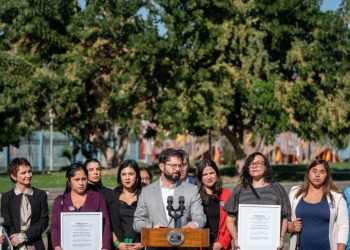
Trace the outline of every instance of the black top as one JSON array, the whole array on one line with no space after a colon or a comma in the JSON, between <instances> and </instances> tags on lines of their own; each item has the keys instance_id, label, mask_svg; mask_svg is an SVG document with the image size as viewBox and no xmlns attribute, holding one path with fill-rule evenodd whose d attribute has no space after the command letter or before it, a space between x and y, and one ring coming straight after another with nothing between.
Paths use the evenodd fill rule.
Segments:
<instances>
[{"instance_id":1,"label":"black top","mask_svg":"<svg viewBox=\"0 0 350 250\"><path fill-rule=\"evenodd\" d=\"M216 241L219 227L220 213L220 204L219 200L211 198L210 196L208 205L203 204L204 209L204 213L205 213L207 218L207 222L205 227L210 229L210 244L212 244Z\"/></svg>"},{"instance_id":2,"label":"black top","mask_svg":"<svg viewBox=\"0 0 350 250\"><path fill-rule=\"evenodd\" d=\"M124 201L119 200L119 198L121 193L120 189L116 188L112 191L112 192L108 194L106 199L108 204L109 204L110 217L113 231L116 235L118 240L123 241L126 236L125 237L123 231L127 230L122 225L122 216L120 213L120 203ZM133 221L132 219L131 223L127 224L128 230L133 230ZM136 242L140 242L141 236L140 238L140 234L138 234L137 241L133 241ZM137 193L138 198L141 191L140 189ZM135 208L136 210L136 206L135 204Z\"/></svg>"},{"instance_id":3,"label":"black top","mask_svg":"<svg viewBox=\"0 0 350 250\"><path fill-rule=\"evenodd\" d=\"M109 197L113 196L113 190L109 188L107 188L100 183L94 184L88 183L87 188L87 190L90 190L101 193L105 199L106 200L109 213L109 216L111 213L111 208L110 199Z\"/></svg>"},{"instance_id":4,"label":"black top","mask_svg":"<svg viewBox=\"0 0 350 250\"><path fill-rule=\"evenodd\" d=\"M137 200L130 205L125 202L121 200L119 200L119 213L121 221L122 229L124 237L124 239L119 239L122 241L126 238L132 238L134 243L139 241L137 233L134 231L132 226L133 224L134 215L136 208L137 204Z\"/></svg>"}]
</instances>

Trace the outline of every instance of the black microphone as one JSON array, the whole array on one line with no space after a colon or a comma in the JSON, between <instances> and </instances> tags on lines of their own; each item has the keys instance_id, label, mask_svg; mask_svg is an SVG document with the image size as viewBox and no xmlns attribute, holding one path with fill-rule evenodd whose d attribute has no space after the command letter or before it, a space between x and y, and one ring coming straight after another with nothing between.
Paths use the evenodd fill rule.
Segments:
<instances>
[{"instance_id":1,"label":"black microphone","mask_svg":"<svg viewBox=\"0 0 350 250\"><path fill-rule=\"evenodd\" d=\"M181 213L177 214L179 213L176 213L176 218L174 218L175 220L175 227L177 228L181 228L181 217L183 216L185 208L184 204L185 202L184 196L179 196L178 200L179 206L177 210L175 210Z\"/></svg>"},{"instance_id":2,"label":"black microphone","mask_svg":"<svg viewBox=\"0 0 350 250\"><path fill-rule=\"evenodd\" d=\"M296 235L297 239L296 244L296 248L294 249L299 250L300 248L300 232Z\"/></svg>"},{"instance_id":3,"label":"black microphone","mask_svg":"<svg viewBox=\"0 0 350 250\"><path fill-rule=\"evenodd\" d=\"M171 217L173 217L171 213L173 210L173 196L168 196L167 199L167 206L166 208L168 212L168 215Z\"/></svg>"},{"instance_id":4,"label":"black microphone","mask_svg":"<svg viewBox=\"0 0 350 250\"><path fill-rule=\"evenodd\" d=\"M185 205L184 207L185 201L184 196L179 196L178 200L179 204L179 208L180 212L183 212L185 209Z\"/></svg>"}]
</instances>

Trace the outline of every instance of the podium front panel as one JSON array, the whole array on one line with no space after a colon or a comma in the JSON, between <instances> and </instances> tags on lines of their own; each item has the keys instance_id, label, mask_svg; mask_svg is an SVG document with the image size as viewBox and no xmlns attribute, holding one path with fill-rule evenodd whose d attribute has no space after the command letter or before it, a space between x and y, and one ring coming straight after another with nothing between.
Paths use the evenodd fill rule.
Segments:
<instances>
[{"instance_id":1,"label":"podium front panel","mask_svg":"<svg viewBox=\"0 0 350 250\"><path fill-rule=\"evenodd\" d=\"M172 247L177 246L169 244L169 232L172 235L179 235L179 233L183 235L184 240L182 244L177 247L209 247L209 229L194 229L172 228L142 228L141 237L141 242L143 246L150 247Z\"/></svg>"}]
</instances>

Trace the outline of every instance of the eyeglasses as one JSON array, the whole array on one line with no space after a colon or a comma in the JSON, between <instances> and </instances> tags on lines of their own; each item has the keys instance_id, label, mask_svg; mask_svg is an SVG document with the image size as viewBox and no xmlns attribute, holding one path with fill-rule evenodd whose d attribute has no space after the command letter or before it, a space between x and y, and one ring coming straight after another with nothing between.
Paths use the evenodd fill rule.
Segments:
<instances>
[{"instance_id":1,"label":"eyeglasses","mask_svg":"<svg viewBox=\"0 0 350 250\"><path fill-rule=\"evenodd\" d=\"M146 181L150 180L150 177L141 177L141 180L145 180Z\"/></svg>"},{"instance_id":2,"label":"eyeglasses","mask_svg":"<svg viewBox=\"0 0 350 250\"><path fill-rule=\"evenodd\" d=\"M257 168L265 166L265 162L252 162L251 164L250 162L249 168Z\"/></svg>"},{"instance_id":3,"label":"eyeglasses","mask_svg":"<svg viewBox=\"0 0 350 250\"><path fill-rule=\"evenodd\" d=\"M184 167L183 166L182 164L170 164L166 163L164 164L169 166L174 170L175 170L177 166L180 170Z\"/></svg>"}]
</instances>

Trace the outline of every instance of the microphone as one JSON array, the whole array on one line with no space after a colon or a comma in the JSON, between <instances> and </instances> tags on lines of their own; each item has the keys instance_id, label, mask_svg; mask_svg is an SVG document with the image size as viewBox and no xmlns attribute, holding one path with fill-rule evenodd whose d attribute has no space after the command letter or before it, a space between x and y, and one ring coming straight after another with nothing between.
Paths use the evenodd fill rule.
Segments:
<instances>
[{"instance_id":1,"label":"microphone","mask_svg":"<svg viewBox=\"0 0 350 250\"><path fill-rule=\"evenodd\" d=\"M168 215L171 217L173 217L171 213L173 210L173 196L168 196L167 199L167 206L166 208L168 212Z\"/></svg>"},{"instance_id":2,"label":"microphone","mask_svg":"<svg viewBox=\"0 0 350 250\"><path fill-rule=\"evenodd\" d=\"M297 237L296 248L294 249L299 250L300 248L300 232L295 236Z\"/></svg>"},{"instance_id":3,"label":"microphone","mask_svg":"<svg viewBox=\"0 0 350 250\"><path fill-rule=\"evenodd\" d=\"M183 216L185 208L184 204L185 202L184 196L179 196L178 200L179 206L177 210L178 211L181 213L177 214L176 213L175 226L177 228L181 228L181 217Z\"/></svg>"},{"instance_id":4,"label":"microphone","mask_svg":"<svg viewBox=\"0 0 350 250\"><path fill-rule=\"evenodd\" d=\"M178 201L179 205L179 209L181 213L183 213L185 209L185 205L184 207L185 201L184 196L179 196Z\"/></svg>"}]
</instances>

